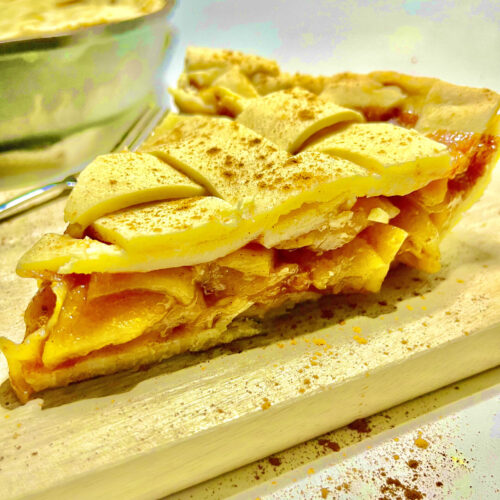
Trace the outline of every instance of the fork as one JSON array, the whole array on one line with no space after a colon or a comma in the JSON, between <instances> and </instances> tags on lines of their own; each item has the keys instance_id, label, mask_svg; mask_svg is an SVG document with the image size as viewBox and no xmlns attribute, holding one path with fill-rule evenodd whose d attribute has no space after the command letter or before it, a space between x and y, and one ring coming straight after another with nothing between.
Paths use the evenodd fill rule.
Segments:
<instances>
[{"instance_id":1,"label":"fork","mask_svg":"<svg viewBox=\"0 0 500 500\"><path fill-rule=\"evenodd\" d=\"M0 221L8 218L40 205L48 201L56 198L67 191L71 191L75 186L79 172L68 176L61 180L34 189L5 202L0 205ZM139 116L134 122L117 145L113 148L113 152L121 151L127 149L134 152L148 136L168 111L160 107L155 103L149 103L141 112ZM81 171L85 165L82 165Z\"/></svg>"}]
</instances>

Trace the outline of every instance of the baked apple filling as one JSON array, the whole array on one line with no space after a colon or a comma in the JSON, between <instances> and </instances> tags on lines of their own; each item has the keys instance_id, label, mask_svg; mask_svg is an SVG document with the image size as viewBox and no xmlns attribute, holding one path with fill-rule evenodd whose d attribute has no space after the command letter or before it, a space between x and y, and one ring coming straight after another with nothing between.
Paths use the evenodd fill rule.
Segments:
<instances>
[{"instance_id":1,"label":"baked apple filling","mask_svg":"<svg viewBox=\"0 0 500 500\"><path fill-rule=\"evenodd\" d=\"M13 376L13 383L21 388L29 378L29 371L55 372L75 367L91 355L105 358L109 346L123 345L124 350L131 343L162 344L179 337L195 335L200 332L209 330L224 331L236 317L259 317L265 314L323 294L378 291L394 258L406 236L406 232L389 224L373 223L342 247L318 253L309 247L293 250L269 249L254 243L213 262L185 267L152 271L145 273L45 275L43 283L24 316L28 334L23 344L17 345L3 339L0 344L11 360L11 374L22 373L20 378ZM28 344L30 352L28 360L22 355ZM146 355L142 363L150 362Z\"/></svg>"}]
</instances>

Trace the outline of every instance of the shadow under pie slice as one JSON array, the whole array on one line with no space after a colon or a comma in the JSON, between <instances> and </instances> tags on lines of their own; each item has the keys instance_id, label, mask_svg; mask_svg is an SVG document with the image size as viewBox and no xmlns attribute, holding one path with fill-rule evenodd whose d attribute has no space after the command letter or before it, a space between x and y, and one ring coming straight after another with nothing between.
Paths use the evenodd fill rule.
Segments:
<instances>
[{"instance_id":1,"label":"shadow under pie slice","mask_svg":"<svg viewBox=\"0 0 500 500\"><path fill-rule=\"evenodd\" d=\"M498 155L499 96L491 91L456 86L435 80L382 71L366 75L346 74L324 77L282 73L275 62L231 51L193 48L188 50L186 68L173 95L183 114L168 116L146 141L139 152L101 156L84 171L68 201L65 216L69 224L65 235L47 234L19 260L17 274L39 280L39 289L25 313L26 337L20 345L2 337L0 347L8 360L11 384L22 402L43 389L156 362L182 352L201 350L260 332L250 322L326 294L378 292L391 266L401 263L430 273L440 270L439 244L443 236L484 190Z\"/></svg>"}]
</instances>

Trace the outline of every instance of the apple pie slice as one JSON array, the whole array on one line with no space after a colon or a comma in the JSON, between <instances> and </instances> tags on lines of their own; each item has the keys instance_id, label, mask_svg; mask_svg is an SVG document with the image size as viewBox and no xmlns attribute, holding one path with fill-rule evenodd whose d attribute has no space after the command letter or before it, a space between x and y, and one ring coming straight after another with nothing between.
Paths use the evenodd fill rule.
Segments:
<instances>
[{"instance_id":1,"label":"apple pie slice","mask_svg":"<svg viewBox=\"0 0 500 500\"><path fill-rule=\"evenodd\" d=\"M251 321L325 294L377 292L392 265L402 263L431 273L440 267L439 240L484 190L497 157L500 96L490 91L460 87L434 80L384 72L316 77L282 73L274 61L224 50L190 49L178 88L172 92L183 115L170 114L138 151L99 156L82 174L66 205L67 233L46 235L18 261L18 275L38 279L39 289L25 312L26 336L20 345L2 337L0 344L9 364L11 384L22 402L35 392L96 376L139 367L188 350L195 351L258 333Z\"/></svg>"}]
</instances>

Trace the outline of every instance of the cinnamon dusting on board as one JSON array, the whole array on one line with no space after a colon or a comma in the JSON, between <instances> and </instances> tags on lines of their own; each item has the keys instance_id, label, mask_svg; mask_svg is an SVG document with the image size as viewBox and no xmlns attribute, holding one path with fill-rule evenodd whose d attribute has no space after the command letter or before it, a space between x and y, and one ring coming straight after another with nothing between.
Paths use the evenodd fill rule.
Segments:
<instances>
[{"instance_id":1,"label":"cinnamon dusting on board","mask_svg":"<svg viewBox=\"0 0 500 500\"><path fill-rule=\"evenodd\" d=\"M318 442L318 444L322 445L323 447L328 448L336 452L340 451L340 447L338 443L337 442L333 442L327 439L319 439Z\"/></svg>"},{"instance_id":2,"label":"cinnamon dusting on board","mask_svg":"<svg viewBox=\"0 0 500 500\"><path fill-rule=\"evenodd\" d=\"M352 430L355 430L360 433L370 433L371 431L368 420L366 418L362 418L354 421L350 423L347 427Z\"/></svg>"},{"instance_id":3,"label":"cinnamon dusting on board","mask_svg":"<svg viewBox=\"0 0 500 500\"><path fill-rule=\"evenodd\" d=\"M382 486L380 490L383 494L389 493L392 496L388 497L383 497L383 499L396 497L401 490L407 500L419 500L423 499L423 494L418 490L405 485L398 479L388 477L386 480L386 485Z\"/></svg>"},{"instance_id":4,"label":"cinnamon dusting on board","mask_svg":"<svg viewBox=\"0 0 500 500\"><path fill-rule=\"evenodd\" d=\"M321 488L321 497L324 499L328 498L328 494L331 492L326 488Z\"/></svg>"},{"instance_id":5,"label":"cinnamon dusting on board","mask_svg":"<svg viewBox=\"0 0 500 500\"><path fill-rule=\"evenodd\" d=\"M276 457L270 457L269 456L268 461L271 465L276 467L281 465L281 459L280 459Z\"/></svg>"}]
</instances>

